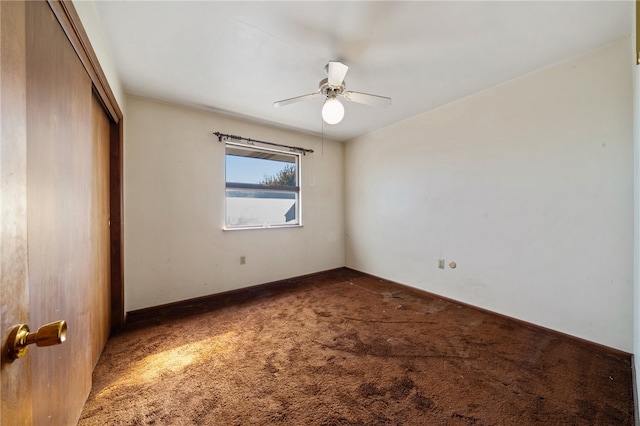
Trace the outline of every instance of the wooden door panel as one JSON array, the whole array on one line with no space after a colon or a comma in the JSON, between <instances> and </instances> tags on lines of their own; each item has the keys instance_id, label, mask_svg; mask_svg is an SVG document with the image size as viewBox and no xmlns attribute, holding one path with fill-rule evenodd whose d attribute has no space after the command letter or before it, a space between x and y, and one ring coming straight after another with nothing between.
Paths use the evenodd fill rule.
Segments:
<instances>
[{"instance_id":1,"label":"wooden door panel","mask_svg":"<svg viewBox=\"0 0 640 426\"><path fill-rule=\"evenodd\" d=\"M25 3L0 1L0 186L0 296L2 308L0 312L0 335L3 348L10 328L16 324L29 322L27 276L27 211L26 172L27 157L26 142L27 138L26 109L25 12ZM11 362L2 356L0 371L1 382L0 391L0 421L1 425L30 425L32 405L31 392L31 374L29 358L22 362Z\"/></svg>"},{"instance_id":2,"label":"wooden door panel","mask_svg":"<svg viewBox=\"0 0 640 426\"><path fill-rule=\"evenodd\" d=\"M92 181L92 146L91 117L92 83L56 19L45 2L26 2L27 31L27 181L30 324L32 328L56 320L66 320L68 324L67 341L60 346L30 349L33 393L33 423L39 425L68 425L76 423L90 389L92 368L89 288L93 285L91 231Z\"/></svg>"},{"instance_id":3,"label":"wooden door panel","mask_svg":"<svg viewBox=\"0 0 640 426\"><path fill-rule=\"evenodd\" d=\"M110 213L110 132L111 124L97 96L93 94L91 103L92 151L92 205L91 224L92 284L89 288L91 304L90 308L91 316L91 365L92 371L110 334L111 314L110 303L111 299L110 258L110 231L109 227Z\"/></svg>"},{"instance_id":4,"label":"wooden door panel","mask_svg":"<svg viewBox=\"0 0 640 426\"><path fill-rule=\"evenodd\" d=\"M121 123L115 126L93 93L94 84L58 19L62 16L75 16L72 5L55 2L0 2L0 220L0 311L2 344L4 351L8 332L15 324L26 323L33 330L46 323L63 319L68 322L67 340L63 345L44 348L31 348L23 358L12 362L2 357L0 397L0 421L1 425L75 425L91 387L92 370L109 335L110 319L110 231L108 226L110 210L110 149L121 142L112 130L121 128ZM77 29L65 21L66 28Z\"/></svg>"}]
</instances>

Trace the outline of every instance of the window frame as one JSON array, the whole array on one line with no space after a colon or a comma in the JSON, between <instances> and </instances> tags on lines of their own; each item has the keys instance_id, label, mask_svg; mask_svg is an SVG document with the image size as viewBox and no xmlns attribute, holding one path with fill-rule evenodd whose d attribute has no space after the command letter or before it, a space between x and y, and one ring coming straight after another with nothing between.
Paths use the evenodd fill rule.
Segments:
<instances>
[{"instance_id":1,"label":"window frame","mask_svg":"<svg viewBox=\"0 0 640 426\"><path fill-rule=\"evenodd\" d=\"M224 220L223 230L233 231L240 230L294 228L303 226L302 211L302 182L301 163L302 155L297 152L288 151L262 147L251 144L247 144L225 141L224 146L224 181L225 185L224 192ZM228 198L227 193L229 189L242 191L245 190L253 190L269 192L282 192L294 194L294 203L297 221L293 223L267 224L261 225L230 225L228 213ZM233 182L227 182L227 163L228 147L250 151L279 154L293 158L296 170L296 181L297 185L294 187L283 185L269 185L249 183Z\"/></svg>"}]
</instances>

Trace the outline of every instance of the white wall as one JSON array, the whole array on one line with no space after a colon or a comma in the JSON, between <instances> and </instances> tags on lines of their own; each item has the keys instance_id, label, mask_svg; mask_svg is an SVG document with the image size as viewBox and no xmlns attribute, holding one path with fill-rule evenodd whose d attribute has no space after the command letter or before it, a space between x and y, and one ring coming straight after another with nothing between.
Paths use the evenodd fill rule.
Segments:
<instances>
[{"instance_id":1,"label":"white wall","mask_svg":"<svg viewBox=\"0 0 640 426\"><path fill-rule=\"evenodd\" d=\"M230 290L344 266L343 185L343 145L315 137L190 109L127 96L125 208L125 291L128 311ZM298 228L223 231L224 217L224 145L213 135L214 131L312 149L316 152L302 157L302 203L304 227ZM240 256L246 256L246 265L240 265Z\"/></svg>"},{"instance_id":2,"label":"white wall","mask_svg":"<svg viewBox=\"0 0 640 426\"><path fill-rule=\"evenodd\" d=\"M630 352L632 351L633 281L633 170L632 77L629 62L630 40L623 40L605 48L531 74L368 135L347 142L345 150L346 266ZM438 258L457 262L457 269L438 269Z\"/></svg>"}]
</instances>

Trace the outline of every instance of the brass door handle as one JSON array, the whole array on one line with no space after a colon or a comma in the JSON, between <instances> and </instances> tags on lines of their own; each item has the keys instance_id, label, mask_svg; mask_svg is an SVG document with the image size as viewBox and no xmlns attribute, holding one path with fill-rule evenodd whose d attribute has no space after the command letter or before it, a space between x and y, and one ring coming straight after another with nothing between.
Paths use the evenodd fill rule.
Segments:
<instances>
[{"instance_id":1,"label":"brass door handle","mask_svg":"<svg viewBox=\"0 0 640 426\"><path fill-rule=\"evenodd\" d=\"M38 347L55 345L63 343L66 339L67 329L67 325L66 321L62 320L43 325L34 333L29 332L28 326L24 324L17 325L9 333L7 344L7 355L10 360L15 360L25 355L29 345L35 343Z\"/></svg>"}]
</instances>

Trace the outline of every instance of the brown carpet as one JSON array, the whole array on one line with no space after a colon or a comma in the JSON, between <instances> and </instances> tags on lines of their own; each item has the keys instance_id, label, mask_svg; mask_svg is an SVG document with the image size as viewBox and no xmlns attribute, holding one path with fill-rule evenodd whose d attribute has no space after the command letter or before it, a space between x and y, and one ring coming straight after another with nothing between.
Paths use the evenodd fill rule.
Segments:
<instances>
[{"instance_id":1,"label":"brown carpet","mask_svg":"<svg viewBox=\"0 0 640 426\"><path fill-rule=\"evenodd\" d=\"M633 405L630 356L440 299L418 291L346 269L342 269L208 300L163 310L161 319L132 314L126 330L110 339L95 370L93 388L79 425L390 425L633 425Z\"/></svg>"}]
</instances>

